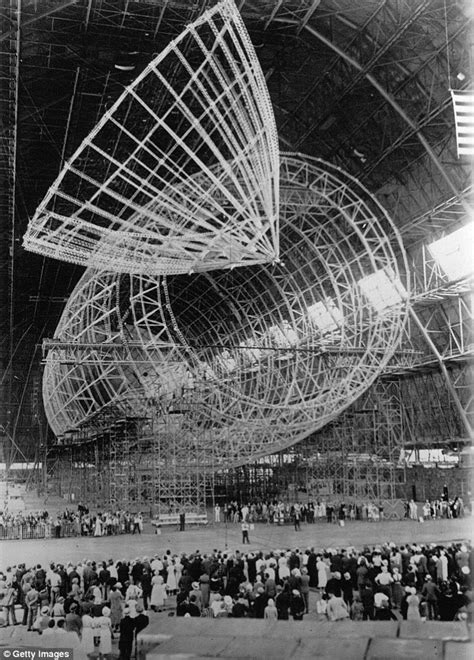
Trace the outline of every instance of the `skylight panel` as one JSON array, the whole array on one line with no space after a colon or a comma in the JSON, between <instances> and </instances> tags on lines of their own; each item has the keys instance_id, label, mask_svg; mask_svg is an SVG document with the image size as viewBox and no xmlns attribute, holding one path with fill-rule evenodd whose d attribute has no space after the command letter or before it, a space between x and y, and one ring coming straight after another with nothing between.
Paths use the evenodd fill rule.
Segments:
<instances>
[{"instance_id":1,"label":"skylight panel","mask_svg":"<svg viewBox=\"0 0 474 660\"><path fill-rule=\"evenodd\" d=\"M474 271L474 223L472 222L457 230L435 241L429 245L429 249L433 257L445 273L449 280L455 280L472 275Z\"/></svg>"},{"instance_id":2,"label":"skylight panel","mask_svg":"<svg viewBox=\"0 0 474 660\"><path fill-rule=\"evenodd\" d=\"M381 312L388 308L401 303L406 297L406 291L398 278L396 279L390 278L384 270L379 270L363 278L358 282L359 286L366 298L377 312Z\"/></svg>"},{"instance_id":3,"label":"skylight panel","mask_svg":"<svg viewBox=\"0 0 474 660\"><path fill-rule=\"evenodd\" d=\"M311 320L316 324L320 331L324 334L337 331L342 323L342 314L331 298L327 298L325 302L319 301L308 307L308 314Z\"/></svg>"}]
</instances>

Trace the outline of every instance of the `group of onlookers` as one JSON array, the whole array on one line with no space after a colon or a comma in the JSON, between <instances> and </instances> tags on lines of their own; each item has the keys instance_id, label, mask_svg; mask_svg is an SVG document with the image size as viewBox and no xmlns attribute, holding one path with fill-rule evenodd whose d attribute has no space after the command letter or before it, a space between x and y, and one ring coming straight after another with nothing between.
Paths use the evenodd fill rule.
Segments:
<instances>
[{"instance_id":1,"label":"group of onlookers","mask_svg":"<svg viewBox=\"0 0 474 660\"><path fill-rule=\"evenodd\" d=\"M41 643L53 648L60 647L71 648L83 658L89 655L109 656L112 652L112 639L117 636L121 659L127 660L131 657L135 636L148 625L149 618L145 610L137 568L138 562L110 561L98 563L90 561L63 564L51 563L47 568L39 565L28 568L23 564L9 568L0 575L0 609L4 613L0 620L0 627L25 626L27 631L41 636Z\"/></svg>"},{"instance_id":2,"label":"group of onlookers","mask_svg":"<svg viewBox=\"0 0 474 660\"><path fill-rule=\"evenodd\" d=\"M426 619L449 621L460 619L472 620L471 574L474 562L474 552L469 544L432 545L385 543L371 548L282 549L265 552L226 552L220 551L173 554L170 550L153 557L138 557L133 560L115 560L51 563L48 567L19 565L8 567L0 576L0 626L23 625L29 631L46 636L48 644L80 649L82 654L108 656L112 651L112 639L116 636L121 657L128 660L132 651L135 635L149 624L148 612L175 609L176 616L217 618L224 617L287 620L302 620L311 611L321 618L336 621L346 618L355 620Z\"/></svg>"},{"instance_id":3,"label":"group of onlookers","mask_svg":"<svg viewBox=\"0 0 474 660\"><path fill-rule=\"evenodd\" d=\"M367 502L359 504L340 502L328 502L324 500L313 502L286 502L279 500L269 502L261 501L254 503L239 504L236 500L225 504L221 507L218 503L214 510L214 522L231 522L236 523L246 520L250 522L261 522L275 524L293 523L296 519L301 522L312 523L323 521L330 523L348 519L353 520L365 520L380 519L381 514L383 518L383 507L372 502Z\"/></svg>"},{"instance_id":4,"label":"group of onlookers","mask_svg":"<svg viewBox=\"0 0 474 660\"><path fill-rule=\"evenodd\" d=\"M467 544L422 546L415 544L398 546L391 543L357 551L353 548L316 550L278 550L266 553L222 553L216 551L208 555L197 553L188 557L181 557L182 571L178 583L177 616L242 617L288 619L300 620L309 612L310 593L318 614L332 621L350 617L355 620L417 619L452 620L456 618L472 618L471 570L474 560L473 551Z\"/></svg>"},{"instance_id":5,"label":"group of onlookers","mask_svg":"<svg viewBox=\"0 0 474 660\"><path fill-rule=\"evenodd\" d=\"M459 518L463 517L465 513L464 503L461 497L457 496L453 499L445 498L444 499L426 500L420 507L412 500L405 505L405 517L417 520L421 518L424 520L436 519Z\"/></svg>"},{"instance_id":6,"label":"group of onlookers","mask_svg":"<svg viewBox=\"0 0 474 660\"><path fill-rule=\"evenodd\" d=\"M0 539L57 538L75 536L98 536L113 535L125 533L141 533L143 529L143 515L139 513L131 513L127 511L104 511L94 514L90 513L88 508L80 504L77 511L66 509L62 512L52 515L45 511L22 514L16 514L0 513Z\"/></svg>"},{"instance_id":7,"label":"group of onlookers","mask_svg":"<svg viewBox=\"0 0 474 660\"><path fill-rule=\"evenodd\" d=\"M290 502L281 500L252 502L241 504L235 500L222 504L216 504L214 508L214 522L238 523L245 520L251 523L260 522L276 524L294 523L295 520L311 524L320 521L331 523L349 520L356 520L376 522L386 519L383 502L375 502L371 501L359 502L331 501L321 500L305 502ZM404 506L404 517L415 520L421 520L462 517L464 513L464 504L461 497L457 496L453 499L442 498L438 500L426 500L423 504L410 500L405 501ZM398 515L403 516L401 510Z\"/></svg>"}]
</instances>

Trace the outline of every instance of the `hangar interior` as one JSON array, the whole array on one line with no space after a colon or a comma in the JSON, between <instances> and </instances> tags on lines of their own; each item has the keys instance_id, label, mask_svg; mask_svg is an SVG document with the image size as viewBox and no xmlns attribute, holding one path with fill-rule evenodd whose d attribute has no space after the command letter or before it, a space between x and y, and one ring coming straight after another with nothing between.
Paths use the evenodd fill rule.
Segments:
<instances>
[{"instance_id":1,"label":"hangar interior","mask_svg":"<svg viewBox=\"0 0 474 660\"><path fill-rule=\"evenodd\" d=\"M278 137L280 190L279 209L281 261L245 262L253 252L241 248L242 264L176 272L113 272L26 250L22 242L29 223L64 168L85 166L81 184L68 183L70 200L100 175L104 165L81 146L139 77L149 75L148 66L186 30L197 40L193 26L219 4L212 0L9 0L1 9L0 93L2 132L0 165L1 251L0 431L4 480L67 498L135 510L201 509L214 500L289 497L362 501L439 498L442 483L466 501L471 501L473 414L473 147L459 150L451 91L472 91L474 9L466 0L239 0L236 4L263 75L268 92ZM186 60L160 59L160 93L152 83L139 90L142 100L120 119L148 136L150 118L173 113L166 94L183 86L185 65L193 59L193 43L180 42ZM375 300L360 281L381 272L396 274ZM100 146L109 164L123 159L117 136L111 129Z\"/></svg>"}]
</instances>

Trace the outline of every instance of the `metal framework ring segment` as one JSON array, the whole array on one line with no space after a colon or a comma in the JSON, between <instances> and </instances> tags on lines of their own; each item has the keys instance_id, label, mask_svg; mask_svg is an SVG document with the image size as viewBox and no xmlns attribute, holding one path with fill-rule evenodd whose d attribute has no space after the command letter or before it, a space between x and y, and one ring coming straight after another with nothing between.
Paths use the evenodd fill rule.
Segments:
<instances>
[{"instance_id":1,"label":"metal framework ring segment","mask_svg":"<svg viewBox=\"0 0 474 660\"><path fill-rule=\"evenodd\" d=\"M279 156L277 130L265 79L245 26L233 1L225 0L205 12L149 64L106 113L64 167L30 222L23 241L26 249L54 258L96 268L112 267L116 272L151 275L185 273L268 262L278 259Z\"/></svg>"},{"instance_id":2,"label":"metal framework ring segment","mask_svg":"<svg viewBox=\"0 0 474 660\"><path fill-rule=\"evenodd\" d=\"M120 415L143 415L187 438L199 438L200 448L206 443L209 464L236 465L290 446L328 423L360 396L379 376L399 344L407 316L409 288L405 257L400 236L380 205L355 179L323 161L290 154L281 156L280 187L281 191L280 226L281 263L256 265L235 269L175 276L125 275L89 270L80 281L66 307L56 333L56 339L47 356L44 378L45 407L50 424L56 435L84 424L106 409Z\"/></svg>"}]
</instances>

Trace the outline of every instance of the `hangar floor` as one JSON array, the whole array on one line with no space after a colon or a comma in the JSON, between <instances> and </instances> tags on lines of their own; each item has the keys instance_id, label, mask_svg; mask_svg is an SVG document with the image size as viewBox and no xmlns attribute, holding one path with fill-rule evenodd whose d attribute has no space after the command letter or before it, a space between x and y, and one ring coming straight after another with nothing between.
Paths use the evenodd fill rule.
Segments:
<instances>
[{"instance_id":1,"label":"hangar floor","mask_svg":"<svg viewBox=\"0 0 474 660\"><path fill-rule=\"evenodd\" d=\"M174 553L193 551L199 549L202 553L216 549L224 550L247 549L252 551L299 547L303 548L312 547L319 548L373 545L387 541L399 544L408 542L431 543L474 539L474 516L465 518L419 522L407 520L372 523L356 521L346 523L344 527L320 522L311 525L303 524L297 533L291 525L280 526L267 524L256 524L255 529L250 532L250 544L242 547L240 525L222 523L191 529L180 532L174 528L163 528L161 535L154 534L152 527L147 525L142 535L126 535L94 538L86 537L40 540L0 541L0 569L20 562L77 561L85 558L99 560L110 557L132 559L137 555L146 556L162 553L169 549Z\"/></svg>"}]
</instances>

